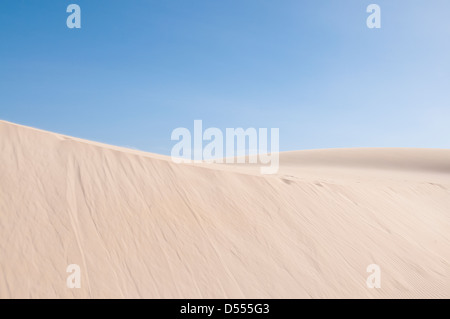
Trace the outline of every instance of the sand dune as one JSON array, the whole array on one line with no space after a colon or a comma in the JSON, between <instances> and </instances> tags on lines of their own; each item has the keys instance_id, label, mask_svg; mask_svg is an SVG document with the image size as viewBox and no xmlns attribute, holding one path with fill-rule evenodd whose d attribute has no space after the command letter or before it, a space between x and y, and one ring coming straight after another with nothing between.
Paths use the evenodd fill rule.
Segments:
<instances>
[{"instance_id":1,"label":"sand dune","mask_svg":"<svg viewBox=\"0 0 450 319\"><path fill-rule=\"evenodd\" d=\"M2 121L0 125L0 298L101 298L106 297L137 298L382 298L399 297L450 298L450 150L424 149L349 149L288 152L280 155L280 172L276 175L259 175L253 165L192 165L172 163L168 157L110 146L25 127ZM369 289L366 285L368 264L378 264L381 269L381 289ZM66 285L68 264L78 264L81 268L81 288L69 289Z\"/></svg>"}]
</instances>

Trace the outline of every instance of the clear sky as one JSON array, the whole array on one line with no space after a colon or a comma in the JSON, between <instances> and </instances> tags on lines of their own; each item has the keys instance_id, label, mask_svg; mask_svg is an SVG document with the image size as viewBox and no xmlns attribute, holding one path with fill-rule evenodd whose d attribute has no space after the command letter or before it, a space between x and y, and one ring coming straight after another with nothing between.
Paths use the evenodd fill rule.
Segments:
<instances>
[{"instance_id":1,"label":"clear sky","mask_svg":"<svg viewBox=\"0 0 450 319\"><path fill-rule=\"evenodd\" d=\"M202 119L204 127L276 127L280 128L280 150L345 147L427 147L450 148L450 0L310 0L306 1L294 0L70 0L0 0L0 119L79 137L168 155L175 142L170 140L171 131L178 127L192 128L194 119ZM366 8L371 2L381 6L381 29L368 29ZM81 29L68 29L66 8L73 2L81 7Z\"/></svg>"}]
</instances>

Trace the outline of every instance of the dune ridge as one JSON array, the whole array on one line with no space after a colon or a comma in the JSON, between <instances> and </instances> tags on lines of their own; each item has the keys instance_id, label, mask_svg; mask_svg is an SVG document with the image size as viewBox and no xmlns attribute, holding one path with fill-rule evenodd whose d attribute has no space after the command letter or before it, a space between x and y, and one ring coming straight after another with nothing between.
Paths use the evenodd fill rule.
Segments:
<instances>
[{"instance_id":1,"label":"dune ridge","mask_svg":"<svg viewBox=\"0 0 450 319\"><path fill-rule=\"evenodd\" d=\"M97 143L0 121L0 298L450 298L450 150L428 149L344 149L286 152L280 154L280 169L277 175L258 175L254 165L174 164L169 157ZM66 285L66 266L77 263L81 268L81 289L69 289ZM368 289L366 267L371 264L380 265L382 277L380 289Z\"/></svg>"}]
</instances>

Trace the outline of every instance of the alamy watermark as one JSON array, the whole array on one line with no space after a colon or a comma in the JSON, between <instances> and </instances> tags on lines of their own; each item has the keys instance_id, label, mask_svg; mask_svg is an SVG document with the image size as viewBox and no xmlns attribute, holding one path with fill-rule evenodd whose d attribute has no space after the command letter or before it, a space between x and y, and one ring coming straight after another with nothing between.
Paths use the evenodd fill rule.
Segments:
<instances>
[{"instance_id":1,"label":"alamy watermark","mask_svg":"<svg viewBox=\"0 0 450 319\"><path fill-rule=\"evenodd\" d=\"M371 264L367 266L366 271L372 274L367 277L366 283L367 287L371 289L376 288L381 288L381 269L379 265L375 264Z\"/></svg>"},{"instance_id":2,"label":"alamy watermark","mask_svg":"<svg viewBox=\"0 0 450 319\"><path fill-rule=\"evenodd\" d=\"M66 13L71 13L67 18L66 23L67 27L71 29L76 28L81 28L81 9L79 5L75 4L70 4L67 8Z\"/></svg>"},{"instance_id":3,"label":"alamy watermark","mask_svg":"<svg viewBox=\"0 0 450 319\"><path fill-rule=\"evenodd\" d=\"M366 8L367 13L371 13L368 17L366 21L367 27L371 29L376 28L378 29L381 28L381 9L379 5L375 4L371 4Z\"/></svg>"},{"instance_id":4,"label":"alamy watermark","mask_svg":"<svg viewBox=\"0 0 450 319\"><path fill-rule=\"evenodd\" d=\"M205 162L210 163L248 163L261 165L260 170L261 174L277 174L279 166L279 128L270 128L270 152L268 146L269 132L267 128L261 128L257 129L251 127L244 130L243 128L226 128L225 134L219 128L211 127L203 131L203 124L202 120L194 120L193 135L189 129L182 127L174 129L171 135L171 140L180 141L172 147L171 156L173 161L177 163ZM203 145L206 140L207 144Z\"/></svg>"},{"instance_id":5,"label":"alamy watermark","mask_svg":"<svg viewBox=\"0 0 450 319\"><path fill-rule=\"evenodd\" d=\"M66 283L67 287L72 289L73 288L81 288L81 270L79 265L75 264L71 264L67 266L66 271L66 272L71 273L67 278Z\"/></svg>"},{"instance_id":6,"label":"alamy watermark","mask_svg":"<svg viewBox=\"0 0 450 319\"><path fill-rule=\"evenodd\" d=\"M375 28L377 29L381 28L381 7L377 4L371 4L367 6L366 12L371 14L367 17L366 23L367 27L371 29ZM66 23L67 27L71 29L77 29L81 28L81 9L79 5L75 4L71 4L67 6L66 12L71 14L67 18Z\"/></svg>"}]
</instances>

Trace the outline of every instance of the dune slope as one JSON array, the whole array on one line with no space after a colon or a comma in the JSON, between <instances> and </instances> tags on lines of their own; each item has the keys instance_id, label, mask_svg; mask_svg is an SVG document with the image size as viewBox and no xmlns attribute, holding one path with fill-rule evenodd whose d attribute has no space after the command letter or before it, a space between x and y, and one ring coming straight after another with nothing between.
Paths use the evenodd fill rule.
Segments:
<instances>
[{"instance_id":1,"label":"dune slope","mask_svg":"<svg viewBox=\"0 0 450 319\"><path fill-rule=\"evenodd\" d=\"M380 149L300 151L281 154L279 175L261 176L250 166L190 165L172 163L169 158L100 144L25 127L1 121L0 126L0 298L101 298L106 297L129 298L229 298L327 298L450 297L450 150ZM381 289L368 289L366 267L375 263L381 268ZM81 288L70 289L66 285L68 264L78 264L81 269Z\"/></svg>"}]
</instances>

